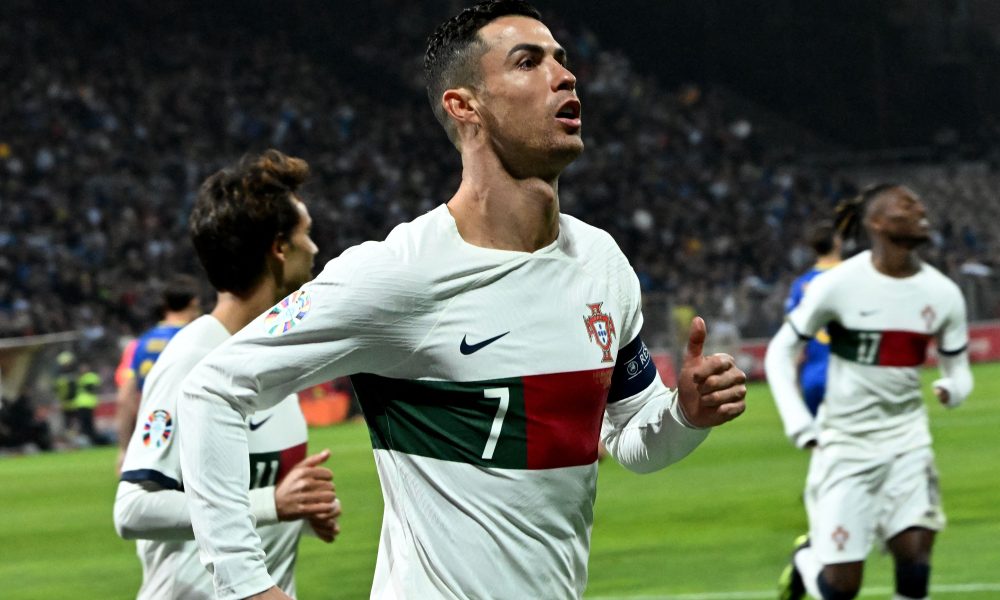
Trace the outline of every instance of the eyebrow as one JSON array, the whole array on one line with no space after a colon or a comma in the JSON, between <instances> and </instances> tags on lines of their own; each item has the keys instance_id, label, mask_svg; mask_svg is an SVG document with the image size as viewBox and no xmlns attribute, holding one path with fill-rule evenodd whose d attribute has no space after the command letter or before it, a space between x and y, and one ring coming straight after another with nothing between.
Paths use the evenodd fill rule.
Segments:
<instances>
[{"instance_id":1,"label":"eyebrow","mask_svg":"<svg viewBox=\"0 0 1000 600\"><path fill-rule=\"evenodd\" d=\"M544 54L546 50L541 46L536 44L524 43L517 44L510 49L507 56L509 57L520 51L527 51L531 53ZM553 53L553 57L559 62L565 64L567 57L565 49L557 45Z\"/></svg>"}]
</instances>

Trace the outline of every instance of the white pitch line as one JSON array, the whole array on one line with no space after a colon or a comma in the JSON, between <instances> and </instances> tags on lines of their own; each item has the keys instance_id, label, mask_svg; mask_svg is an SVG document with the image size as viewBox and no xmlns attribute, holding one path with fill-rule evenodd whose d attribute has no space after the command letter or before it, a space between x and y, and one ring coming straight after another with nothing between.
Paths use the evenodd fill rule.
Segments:
<instances>
[{"instance_id":1,"label":"white pitch line","mask_svg":"<svg viewBox=\"0 0 1000 600\"><path fill-rule=\"evenodd\" d=\"M766 591L747 591L708 593L699 593L655 596L649 595L623 596L599 596L593 597L587 596L585 600L766 600L774 598L776 594L776 589ZM931 585L931 591L935 593L968 593L988 591L1000 591L1000 583L967 583L965 584L953 584ZM859 595L864 596L882 596L893 593L893 589L885 587L864 588Z\"/></svg>"}]
</instances>

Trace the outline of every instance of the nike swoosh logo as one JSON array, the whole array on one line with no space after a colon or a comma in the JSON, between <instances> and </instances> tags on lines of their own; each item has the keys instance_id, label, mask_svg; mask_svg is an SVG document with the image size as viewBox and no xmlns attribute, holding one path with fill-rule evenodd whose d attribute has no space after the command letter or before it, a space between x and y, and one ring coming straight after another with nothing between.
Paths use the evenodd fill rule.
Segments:
<instances>
[{"instance_id":1,"label":"nike swoosh logo","mask_svg":"<svg viewBox=\"0 0 1000 600\"><path fill-rule=\"evenodd\" d=\"M255 431L263 425L274 416L272 415L259 422L255 423L251 420L249 424L250 431Z\"/></svg>"},{"instance_id":2,"label":"nike swoosh logo","mask_svg":"<svg viewBox=\"0 0 1000 600\"><path fill-rule=\"evenodd\" d=\"M464 335L460 345L460 352L464 355L470 355L496 341L510 333L509 331L475 344L468 344L465 336Z\"/></svg>"}]
</instances>

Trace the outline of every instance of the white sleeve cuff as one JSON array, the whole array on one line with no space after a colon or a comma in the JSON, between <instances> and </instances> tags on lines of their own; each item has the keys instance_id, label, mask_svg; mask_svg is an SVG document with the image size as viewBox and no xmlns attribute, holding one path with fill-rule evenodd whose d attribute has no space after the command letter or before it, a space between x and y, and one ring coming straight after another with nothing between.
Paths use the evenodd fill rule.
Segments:
<instances>
[{"instance_id":1,"label":"white sleeve cuff","mask_svg":"<svg viewBox=\"0 0 1000 600\"><path fill-rule=\"evenodd\" d=\"M213 575L217 600L240 600L263 592L274 586L275 584L261 561L247 562L241 557L235 556L230 558L221 558L213 563L214 569Z\"/></svg>"},{"instance_id":2,"label":"white sleeve cuff","mask_svg":"<svg viewBox=\"0 0 1000 600\"><path fill-rule=\"evenodd\" d=\"M803 450L809 443L818 443L818 432L815 427L812 425L791 436L793 442L796 447Z\"/></svg>"},{"instance_id":3,"label":"white sleeve cuff","mask_svg":"<svg viewBox=\"0 0 1000 600\"><path fill-rule=\"evenodd\" d=\"M252 489L249 493L250 507L250 511L255 520L257 526L274 524L279 522L276 506L274 485L268 487Z\"/></svg>"},{"instance_id":4,"label":"white sleeve cuff","mask_svg":"<svg viewBox=\"0 0 1000 600\"><path fill-rule=\"evenodd\" d=\"M711 428L709 427L699 427L692 424L690 422L687 418L680 403L678 391L675 389L671 391L673 395L673 399L669 410L675 421L686 428L694 430L706 430Z\"/></svg>"}]
</instances>

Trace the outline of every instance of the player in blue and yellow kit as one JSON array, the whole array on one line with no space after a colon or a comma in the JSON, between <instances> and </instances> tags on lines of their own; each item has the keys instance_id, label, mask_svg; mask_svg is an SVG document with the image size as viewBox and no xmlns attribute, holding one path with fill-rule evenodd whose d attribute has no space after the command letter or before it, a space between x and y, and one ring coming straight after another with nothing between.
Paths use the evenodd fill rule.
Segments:
<instances>
[{"instance_id":1,"label":"player in blue and yellow kit","mask_svg":"<svg viewBox=\"0 0 1000 600\"><path fill-rule=\"evenodd\" d=\"M125 381L118 391L116 419L119 450L117 465L119 471L123 460L124 454L134 429L143 385L146 376L169 341L181 328L202 314L200 299L200 287L197 279L189 275L179 274L169 278L163 291L162 302L163 318L157 325L140 336L136 342Z\"/></svg>"},{"instance_id":2,"label":"player in blue and yellow kit","mask_svg":"<svg viewBox=\"0 0 1000 600\"><path fill-rule=\"evenodd\" d=\"M838 265L841 261L842 241L832 222L824 219L812 227L807 235L807 242L817 255L817 261L811 269L799 277L792 284L784 306L786 314L791 312L801 301L810 282L817 276ZM830 339L825 327L806 345L802 362L799 371L799 382L802 389L803 398L811 414L815 416L825 394L827 369L830 351Z\"/></svg>"}]
</instances>

